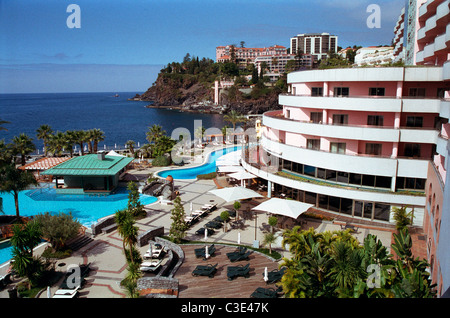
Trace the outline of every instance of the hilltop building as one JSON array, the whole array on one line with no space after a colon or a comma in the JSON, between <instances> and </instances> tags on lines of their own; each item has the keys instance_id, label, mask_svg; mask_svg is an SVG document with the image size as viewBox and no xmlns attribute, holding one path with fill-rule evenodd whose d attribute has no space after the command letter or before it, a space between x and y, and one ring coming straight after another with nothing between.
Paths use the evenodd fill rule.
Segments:
<instances>
[{"instance_id":1,"label":"hilltop building","mask_svg":"<svg viewBox=\"0 0 450 318\"><path fill-rule=\"evenodd\" d=\"M326 58L329 53L338 53L338 36L327 33L314 33L312 34L300 34L290 39L290 53L293 54L303 53L304 54L310 54L314 57L315 61Z\"/></svg>"}]
</instances>

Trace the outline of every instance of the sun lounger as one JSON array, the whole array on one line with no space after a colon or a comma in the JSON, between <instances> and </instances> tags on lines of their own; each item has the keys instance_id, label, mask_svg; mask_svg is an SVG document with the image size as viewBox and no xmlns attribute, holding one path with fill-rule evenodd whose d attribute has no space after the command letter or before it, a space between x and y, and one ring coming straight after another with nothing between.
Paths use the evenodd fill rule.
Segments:
<instances>
[{"instance_id":1,"label":"sun lounger","mask_svg":"<svg viewBox=\"0 0 450 318\"><path fill-rule=\"evenodd\" d=\"M57 290L52 298L75 298L79 296L79 290L78 292L79 287L78 287L74 289L59 289Z\"/></svg>"},{"instance_id":2,"label":"sun lounger","mask_svg":"<svg viewBox=\"0 0 450 318\"><path fill-rule=\"evenodd\" d=\"M214 234L216 232L212 229L203 227L203 228L198 229L195 233L196 235L200 235L204 236L205 232L206 231L207 231L207 235L210 236Z\"/></svg>"},{"instance_id":3,"label":"sun lounger","mask_svg":"<svg viewBox=\"0 0 450 318\"><path fill-rule=\"evenodd\" d=\"M192 273L193 276L208 276L209 278L213 278L217 270L217 268L216 268L218 264L213 265L209 264L207 265L198 265L194 270Z\"/></svg>"},{"instance_id":4,"label":"sun lounger","mask_svg":"<svg viewBox=\"0 0 450 318\"><path fill-rule=\"evenodd\" d=\"M281 288L278 288L277 290L273 288L265 288L259 287L249 296L252 298L277 298L278 296L278 294Z\"/></svg>"},{"instance_id":5,"label":"sun lounger","mask_svg":"<svg viewBox=\"0 0 450 318\"><path fill-rule=\"evenodd\" d=\"M164 250L164 246L163 248L160 244L154 244L156 245L152 246L152 255L150 255L150 249L144 254L144 258L159 258Z\"/></svg>"},{"instance_id":6,"label":"sun lounger","mask_svg":"<svg viewBox=\"0 0 450 318\"><path fill-rule=\"evenodd\" d=\"M249 252L243 253L237 252L227 253L227 256L231 262L235 262L244 260L248 260L251 253L251 251L247 251Z\"/></svg>"},{"instance_id":7,"label":"sun lounger","mask_svg":"<svg viewBox=\"0 0 450 318\"><path fill-rule=\"evenodd\" d=\"M206 210L197 210L193 212L192 213L193 216L202 217L208 213L208 211Z\"/></svg>"},{"instance_id":8,"label":"sun lounger","mask_svg":"<svg viewBox=\"0 0 450 318\"><path fill-rule=\"evenodd\" d=\"M284 274L286 270L286 269L284 266L282 269L278 270L276 269L269 272L268 273L268 279L266 282L266 284L276 283L277 282L281 279ZM264 272L263 275L264 277Z\"/></svg>"},{"instance_id":9,"label":"sun lounger","mask_svg":"<svg viewBox=\"0 0 450 318\"><path fill-rule=\"evenodd\" d=\"M157 259L159 260L145 261L142 264L141 262L140 270L143 271L154 271L159 268L162 262L162 259Z\"/></svg>"},{"instance_id":10,"label":"sun lounger","mask_svg":"<svg viewBox=\"0 0 450 318\"><path fill-rule=\"evenodd\" d=\"M249 266L250 264L249 263L244 266L245 265L232 266L228 266L227 269L227 274L228 280L232 280L237 277L241 276L242 277L248 278L250 276L249 273L250 269Z\"/></svg>"},{"instance_id":11,"label":"sun lounger","mask_svg":"<svg viewBox=\"0 0 450 318\"><path fill-rule=\"evenodd\" d=\"M199 248L194 250L197 258L203 258L205 261L206 259L206 249L204 246L203 248ZM213 244L208 247L208 251L209 257L214 256L216 249L214 245L215 244Z\"/></svg>"},{"instance_id":12,"label":"sun lounger","mask_svg":"<svg viewBox=\"0 0 450 318\"><path fill-rule=\"evenodd\" d=\"M204 204L201 209L206 210L210 212L214 211L217 207L217 204Z\"/></svg>"},{"instance_id":13,"label":"sun lounger","mask_svg":"<svg viewBox=\"0 0 450 318\"><path fill-rule=\"evenodd\" d=\"M206 226L204 227L216 229L220 229L222 227L222 223L220 222L214 221L210 221L204 225Z\"/></svg>"}]
</instances>

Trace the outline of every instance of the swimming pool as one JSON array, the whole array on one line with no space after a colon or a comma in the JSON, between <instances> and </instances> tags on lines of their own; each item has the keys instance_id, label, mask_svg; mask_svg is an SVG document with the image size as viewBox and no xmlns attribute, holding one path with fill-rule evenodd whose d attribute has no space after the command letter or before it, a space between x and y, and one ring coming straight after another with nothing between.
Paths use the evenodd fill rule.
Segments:
<instances>
[{"instance_id":1,"label":"swimming pool","mask_svg":"<svg viewBox=\"0 0 450 318\"><path fill-rule=\"evenodd\" d=\"M128 200L128 190L125 188L118 188L115 193L105 196L74 195L64 194L56 194L56 190L51 187L28 190L19 192L19 211L21 216L31 216L46 212L55 213L62 212L67 213L71 212L73 217L77 219L82 225L88 227L99 219L112 214L126 207ZM15 209L14 198L12 194L4 193L0 195L3 199L3 210L5 215L16 215ZM157 198L148 195L140 194L140 202L144 205L156 202Z\"/></svg>"},{"instance_id":2,"label":"swimming pool","mask_svg":"<svg viewBox=\"0 0 450 318\"><path fill-rule=\"evenodd\" d=\"M155 174L158 176L165 178L170 175L175 179L196 179L198 175L211 173L216 171L216 160L222 156L231 152L233 152L241 149L241 146L233 146L235 147L230 147L217 150L210 153L207 160L204 164L194 167L189 168L185 168L166 170L161 171Z\"/></svg>"}]
</instances>

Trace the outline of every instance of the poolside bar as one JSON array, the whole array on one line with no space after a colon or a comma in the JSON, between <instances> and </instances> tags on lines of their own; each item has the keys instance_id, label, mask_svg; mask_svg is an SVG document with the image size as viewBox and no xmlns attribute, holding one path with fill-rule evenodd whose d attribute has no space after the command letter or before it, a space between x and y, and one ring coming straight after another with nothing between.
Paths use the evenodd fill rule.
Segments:
<instances>
[{"instance_id":1,"label":"poolside bar","mask_svg":"<svg viewBox=\"0 0 450 318\"><path fill-rule=\"evenodd\" d=\"M79 157L75 157L41 173L45 175L53 175L55 181L56 193L73 194L109 194L117 187L120 176L127 170L127 166L133 161L133 158L118 156L110 156L101 151L97 154L91 154ZM63 183L58 182L62 177Z\"/></svg>"}]
</instances>

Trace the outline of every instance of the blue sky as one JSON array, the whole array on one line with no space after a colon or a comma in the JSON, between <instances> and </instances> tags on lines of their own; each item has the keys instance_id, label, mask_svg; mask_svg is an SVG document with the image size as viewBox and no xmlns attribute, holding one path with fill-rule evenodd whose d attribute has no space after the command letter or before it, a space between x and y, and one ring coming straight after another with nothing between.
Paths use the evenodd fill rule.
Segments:
<instances>
[{"instance_id":1,"label":"blue sky","mask_svg":"<svg viewBox=\"0 0 450 318\"><path fill-rule=\"evenodd\" d=\"M186 54L215 59L215 46L245 42L246 47L262 47L276 44L288 47L290 37L300 33L328 32L339 36L338 45L344 47L355 44L364 46L390 44L393 37L393 29L405 0L313 0L135 0L131 1L117 0L0 0L0 93L118 91L144 91L155 81L158 71L170 62L181 61ZM381 7L381 29L369 29L365 23L369 15L366 11L367 6L374 3ZM81 12L81 28L67 28L66 21L71 13L65 11L71 3L79 5Z\"/></svg>"}]
</instances>

